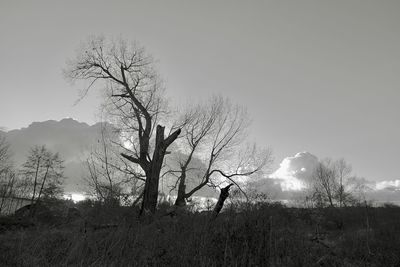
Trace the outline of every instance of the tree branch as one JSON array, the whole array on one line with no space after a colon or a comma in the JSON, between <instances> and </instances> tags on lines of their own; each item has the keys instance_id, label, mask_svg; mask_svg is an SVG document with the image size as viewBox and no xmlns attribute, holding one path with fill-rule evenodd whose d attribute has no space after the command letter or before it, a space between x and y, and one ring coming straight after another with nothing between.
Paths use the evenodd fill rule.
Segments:
<instances>
[{"instance_id":1,"label":"tree branch","mask_svg":"<svg viewBox=\"0 0 400 267\"><path fill-rule=\"evenodd\" d=\"M120 153L122 157L123 157L128 160L134 163L140 164L141 162L140 160L132 156L127 155L123 153Z\"/></svg>"}]
</instances>

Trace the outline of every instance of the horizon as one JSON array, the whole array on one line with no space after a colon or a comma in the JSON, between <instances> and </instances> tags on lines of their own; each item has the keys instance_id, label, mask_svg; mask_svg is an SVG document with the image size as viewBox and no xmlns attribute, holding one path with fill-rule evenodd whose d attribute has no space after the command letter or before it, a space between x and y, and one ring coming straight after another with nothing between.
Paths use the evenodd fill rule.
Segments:
<instances>
[{"instance_id":1,"label":"horizon","mask_svg":"<svg viewBox=\"0 0 400 267\"><path fill-rule=\"evenodd\" d=\"M266 173L260 178L267 183L271 183L280 188L277 192L273 185L273 188L267 192L272 196L275 196L275 200L283 200L290 201L292 193L306 192L308 179L312 176L312 171L319 159L312 151L299 151L297 154L286 157L279 162L277 168L271 168L270 172ZM366 185L371 189L369 200L373 200L378 203L383 203L387 202L398 203L400 200L400 195L397 196L396 192L400 192L400 179L386 179L382 180L366 179ZM58 120L48 120L41 122L32 122L26 127L19 129L8 130L6 133L12 133L29 130L32 125L40 126L43 131L52 130L46 126L55 127L63 123L67 123L66 126L71 121L84 128L90 128L102 122L98 122L91 125L85 122L82 122L70 117ZM89 191L83 189L82 184L78 187L72 187L69 184L63 198L69 198L69 195L73 195L70 198L74 201L80 201L87 198ZM67 162L74 162L79 161L79 157L74 156L70 151L67 155ZM54 138L49 142L53 145L63 145L71 146L71 143L67 144L62 142L57 144L57 136L52 136L50 131L50 135ZM77 180L82 182L80 177L66 177L68 182L68 178L73 178L75 184ZM76 172L70 170L67 165L67 172L76 175ZM46 140L44 140L36 145L46 145ZM22 163L21 159L21 155L15 155L20 158L18 162ZM63 155L63 149L54 152L59 152ZM26 135L23 138L33 139ZM385 197L389 193L394 195ZM11 152L13 149L13 144L11 144ZM379 195L373 196L376 192ZM69 141L74 143L73 139ZM78 142L76 145L81 146ZM257 182L258 177L254 182ZM252 181L250 177L249 181Z\"/></svg>"}]
</instances>

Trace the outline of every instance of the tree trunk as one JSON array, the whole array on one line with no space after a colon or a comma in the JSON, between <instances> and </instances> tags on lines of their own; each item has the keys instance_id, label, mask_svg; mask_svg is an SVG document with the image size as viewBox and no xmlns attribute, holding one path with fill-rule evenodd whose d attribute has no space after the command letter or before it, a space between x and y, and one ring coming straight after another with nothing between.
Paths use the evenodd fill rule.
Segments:
<instances>
[{"instance_id":1,"label":"tree trunk","mask_svg":"<svg viewBox=\"0 0 400 267\"><path fill-rule=\"evenodd\" d=\"M214 218L218 216L218 215L222 209L225 201L229 195L229 191L230 187L234 185L235 184L230 184L224 188L221 189L220 195L218 201L215 206L213 212L213 216Z\"/></svg>"},{"instance_id":2,"label":"tree trunk","mask_svg":"<svg viewBox=\"0 0 400 267\"><path fill-rule=\"evenodd\" d=\"M43 191L46 180L50 166L51 165L47 165L46 167L46 171L44 176L42 182L38 195L37 199L37 203L40 199L41 195Z\"/></svg>"},{"instance_id":3,"label":"tree trunk","mask_svg":"<svg viewBox=\"0 0 400 267\"><path fill-rule=\"evenodd\" d=\"M40 158L39 158L37 163L36 170L35 174L34 183L33 193L31 201L31 205L33 205L36 192L37 181L39 169L40 162Z\"/></svg>"},{"instance_id":4,"label":"tree trunk","mask_svg":"<svg viewBox=\"0 0 400 267\"><path fill-rule=\"evenodd\" d=\"M164 139L164 127L158 125L156 131L156 135L155 146L152 160L149 167L146 171L146 179L143 198L140 214L146 211L154 214L156 210L158 199L158 193L160 174L163 162L167 147L177 138L181 131L180 128L173 133L166 139Z\"/></svg>"},{"instance_id":5,"label":"tree trunk","mask_svg":"<svg viewBox=\"0 0 400 267\"><path fill-rule=\"evenodd\" d=\"M185 186L186 180L186 174L185 172L181 172L183 173L181 174L178 188L177 198L175 202L175 206L185 206L186 204L186 192L185 194L186 188L186 184Z\"/></svg>"},{"instance_id":6,"label":"tree trunk","mask_svg":"<svg viewBox=\"0 0 400 267\"><path fill-rule=\"evenodd\" d=\"M328 198L330 207L334 207L333 199L331 195L332 194L328 194Z\"/></svg>"},{"instance_id":7,"label":"tree trunk","mask_svg":"<svg viewBox=\"0 0 400 267\"><path fill-rule=\"evenodd\" d=\"M163 161L163 157L157 159L153 158L152 166L150 170L146 173L146 180L143 197L142 205L140 213L141 214L146 211L146 212L155 213L158 199L158 194L159 180L162 162Z\"/></svg>"}]
</instances>

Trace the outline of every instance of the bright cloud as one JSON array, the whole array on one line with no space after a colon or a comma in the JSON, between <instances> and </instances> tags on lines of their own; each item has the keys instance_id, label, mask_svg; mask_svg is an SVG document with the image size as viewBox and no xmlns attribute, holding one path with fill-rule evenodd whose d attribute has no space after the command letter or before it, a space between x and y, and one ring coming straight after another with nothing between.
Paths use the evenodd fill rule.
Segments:
<instances>
[{"instance_id":1,"label":"bright cloud","mask_svg":"<svg viewBox=\"0 0 400 267\"><path fill-rule=\"evenodd\" d=\"M388 180L390 181L385 181L377 182L375 185L375 190L384 190L384 189L396 191L399 190L400 192L400 180Z\"/></svg>"},{"instance_id":2,"label":"bright cloud","mask_svg":"<svg viewBox=\"0 0 400 267\"><path fill-rule=\"evenodd\" d=\"M253 182L253 186L262 192L266 193L273 198L278 199L290 199L296 197L306 189L311 181L313 173L319 161L316 156L308 152L300 152L293 156L290 156L283 159L278 169L266 178L259 181ZM384 202L388 202L395 203L400 205L400 179L396 180L388 180L376 182L368 180L364 178L352 177L349 184L347 185L349 190L357 197L364 197L377 203Z\"/></svg>"},{"instance_id":3,"label":"bright cloud","mask_svg":"<svg viewBox=\"0 0 400 267\"><path fill-rule=\"evenodd\" d=\"M308 152L301 152L292 157L286 157L281 163L279 168L273 173L268 177L274 179L279 179L283 191L297 191L305 189L307 183L311 178L313 172L318 163L318 158L314 155Z\"/></svg>"}]
</instances>

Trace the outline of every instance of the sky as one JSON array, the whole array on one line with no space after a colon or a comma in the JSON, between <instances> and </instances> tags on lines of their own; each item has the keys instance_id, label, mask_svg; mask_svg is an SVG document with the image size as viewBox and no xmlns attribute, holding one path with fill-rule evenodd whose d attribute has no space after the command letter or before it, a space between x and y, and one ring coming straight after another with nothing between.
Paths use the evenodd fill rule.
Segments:
<instances>
[{"instance_id":1,"label":"sky","mask_svg":"<svg viewBox=\"0 0 400 267\"><path fill-rule=\"evenodd\" d=\"M67 59L74 57L77 48L88 36L97 34L137 41L156 59L158 71L165 82L167 95L173 105L206 98L213 94L221 94L246 107L252 119L251 138L263 146L272 147L276 169L285 158L307 151L318 157L344 158L352 165L355 174L376 181L400 179L398 164L400 145L400 48L400 1L347 1L177 1L37 1L0 0L0 127L10 130L28 126L31 122L70 117L92 124L98 121L97 112L101 96L93 91L77 105L79 84L72 85L63 78L62 71Z\"/></svg>"}]
</instances>

